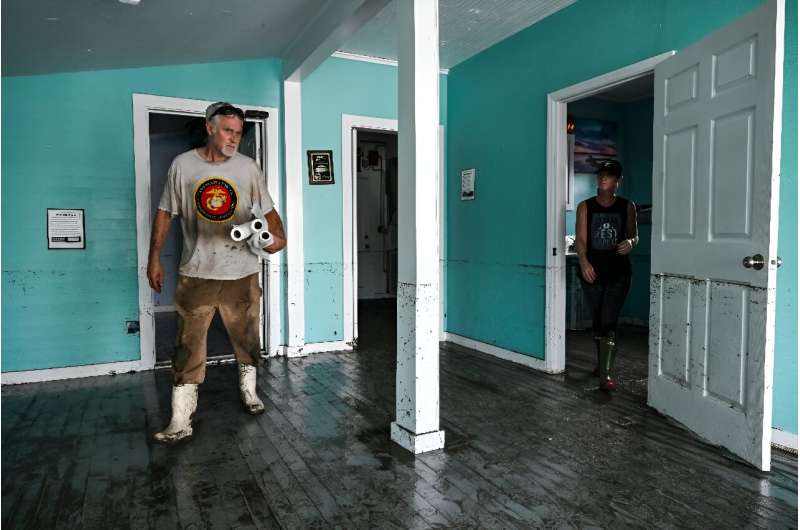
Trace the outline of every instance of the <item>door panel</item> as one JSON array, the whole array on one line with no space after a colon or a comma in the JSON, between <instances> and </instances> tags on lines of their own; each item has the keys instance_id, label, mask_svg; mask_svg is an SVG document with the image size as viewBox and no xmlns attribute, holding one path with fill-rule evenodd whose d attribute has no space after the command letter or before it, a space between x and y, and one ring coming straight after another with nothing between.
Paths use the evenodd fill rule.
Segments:
<instances>
[{"instance_id":1,"label":"door panel","mask_svg":"<svg viewBox=\"0 0 800 530\"><path fill-rule=\"evenodd\" d=\"M752 37L740 43L735 44L726 50L714 56L714 66L713 70L714 80L713 86L714 90L713 97L739 83L755 77L756 67L756 39Z\"/></svg>"},{"instance_id":2,"label":"door panel","mask_svg":"<svg viewBox=\"0 0 800 530\"><path fill-rule=\"evenodd\" d=\"M670 204L671 208L664 211L664 225L663 239L690 239L694 237L695 215L695 191L696 149L697 127L692 127L665 135L665 165L663 194L665 203Z\"/></svg>"},{"instance_id":3,"label":"door panel","mask_svg":"<svg viewBox=\"0 0 800 530\"><path fill-rule=\"evenodd\" d=\"M747 354L747 337L748 323L747 300L749 289L739 285L710 282L710 295L707 300L709 317L708 326L708 344L705 349L705 367L704 380L705 390L711 395L735 407L743 407L743 384L744 360Z\"/></svg>"},{"instance_id":4,"label":"door panel","mask_svg":"<svg viewBox=\"0 0 800 530\"><path fill-rule=\"evenodd\" d=\"M692 284L676 278L664 277L663 281L665 285L659 291L670 295L660 300L662 307L662 317L660 321L660 334L662 342L659 358L660 364L660 374L670 379L675 383L685 387L689 381L690 336L691 308L691 296ZM683 322L688 325L678 325Z\"/></svg>"},{"instance_id":5,"label":"door panel","mask_svg":"<svg viewBox=\"0 0 800 530\"><path fill-rule=\"evenodd\" d=\"M656 67L654 133L654 198L651 279L651 309L649 405L681 422L711 442L723 446L759 468L769 470L771 427L775 279L777 236L778 167L780 139L780 108L782 81L782 52L783 2L771 1ZM767 263L761 270L743 267L743 258L761 253Z\"/></svg>"},{"instance_id":6,"label":"door panel","mask_svg":"<svg viewBox=\"0 0 800 530\"><path fill-rule=\"evenodd\" d=\"M675 111L686 104L696 101L698 93L698 73L699 65L695 64L669 77L665 81L665 92L666 96L665 100L666 106L665 111L665 115Z\"/></svg>"}]
</instances>

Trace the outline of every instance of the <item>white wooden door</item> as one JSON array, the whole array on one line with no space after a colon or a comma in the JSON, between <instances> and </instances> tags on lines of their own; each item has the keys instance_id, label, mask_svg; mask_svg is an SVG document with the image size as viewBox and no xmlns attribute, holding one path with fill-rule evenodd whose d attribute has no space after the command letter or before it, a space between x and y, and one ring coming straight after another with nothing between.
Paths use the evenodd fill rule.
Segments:
<instances>
[{"instance_id":1,"label":"white wooden door","mask_svg":"<svg viewBox=\"0 0 800 530\"><path fill-rule=\"evenodd\" d=\"M772 408L774 316L783 41L783 1L768 0L764 5L655 67L654 166L651 285L649 405L674 418L713 444L720 445L763 470L769 470ZM745 267L743 260L757 255L764 256L764 268Z\"/></svg>"}]
</instances>

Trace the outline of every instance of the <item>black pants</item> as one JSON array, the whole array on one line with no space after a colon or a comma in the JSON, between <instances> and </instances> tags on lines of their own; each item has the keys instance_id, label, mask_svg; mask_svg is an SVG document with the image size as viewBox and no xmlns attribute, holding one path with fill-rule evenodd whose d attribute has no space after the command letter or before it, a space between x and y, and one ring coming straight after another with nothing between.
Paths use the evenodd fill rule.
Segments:
<instances>
[{"instance_id":1,"label":"black pants","mask_svg":"<svg viewBox=\"0 0 800 530\"><path fill-rule=\"evenodd\" d=\"M604 284L590 284L581 279L582 287L585 299L589 305L592 313L593 331L595 337L606 337L615 335L619 316L630 288L631 276L625 275L617 279Z\"/></svg>"}]
</instances>

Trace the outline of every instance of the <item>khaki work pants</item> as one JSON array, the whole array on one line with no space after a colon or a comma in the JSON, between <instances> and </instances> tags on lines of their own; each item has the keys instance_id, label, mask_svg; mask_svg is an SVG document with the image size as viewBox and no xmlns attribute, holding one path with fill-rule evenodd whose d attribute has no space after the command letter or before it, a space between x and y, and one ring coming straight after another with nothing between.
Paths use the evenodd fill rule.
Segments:
<instances>
[{"instance_id":1,"label":"khaki work pants","mask_svg":"<svg viewBox=\"0 0 800 530\"><path fill-rule=\"evenodd\" d=\"M201 384L205 377L207 353L207 333L216 309L219 310L237 360L241 364L256 365L260 352L260 335L259 331L261 292L258 283L258 273L236 280L214 280L182 276L178 276L175 298L178 317L178 328L177 347L172 360L174 384Z\"/></svg>"}]
</instances>

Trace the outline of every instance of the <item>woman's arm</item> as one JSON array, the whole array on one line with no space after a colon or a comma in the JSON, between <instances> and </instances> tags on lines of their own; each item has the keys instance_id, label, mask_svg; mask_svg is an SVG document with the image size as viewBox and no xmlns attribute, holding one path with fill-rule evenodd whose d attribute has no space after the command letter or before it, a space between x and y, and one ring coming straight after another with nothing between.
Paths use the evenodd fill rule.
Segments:
<instances>
[{"instance_id":1,"label":"woman's arm","mask_svg":"<svg viewBox=\"0 0 800 530\"><path fill-rule=\"evenodd\" d=\"M595 272L591 264L586 257L587 243L587 208L585 202L581 202L578 207L576 218L576 232L575 247L579 262L582 277L589 283L593 283L596 278Z\"/></svg>"},{"instance_id":2,"label":"woman's arm","mask_svg":"<svg viewBox=\"0 0 800 530\"><path fill-rule=\"evenodd\" d=\"M633 201L629 201L627 211L627 224L626 222L627 231L626 235L627 239L624 240L617 245L617 253L624 255L630 253L634 247L639 243L636 207Z\"/></svg>"}]
</instances>

